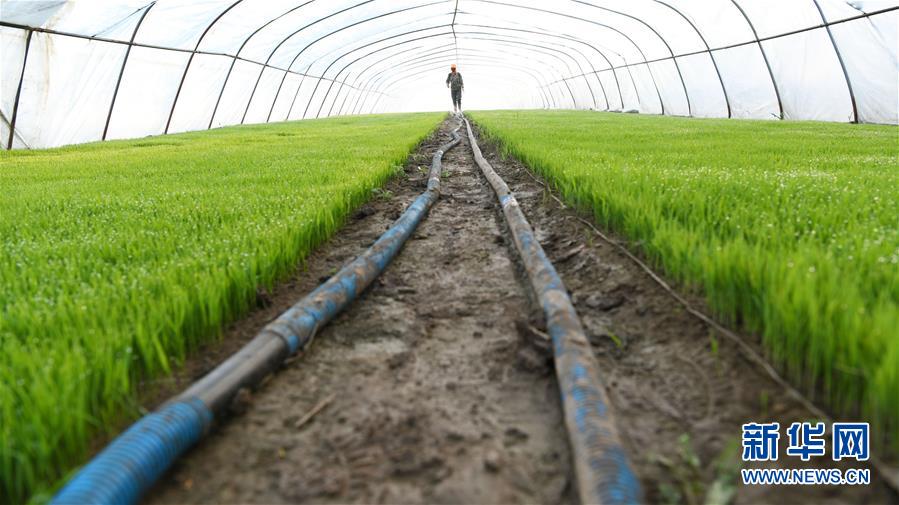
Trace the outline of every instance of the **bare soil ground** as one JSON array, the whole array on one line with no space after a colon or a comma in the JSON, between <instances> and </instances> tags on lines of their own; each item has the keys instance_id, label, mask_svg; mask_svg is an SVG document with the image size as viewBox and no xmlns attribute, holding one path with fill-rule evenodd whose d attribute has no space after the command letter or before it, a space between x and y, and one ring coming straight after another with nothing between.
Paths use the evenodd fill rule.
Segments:
<instances>
[{"instance_id":1,"label":"bare soil ground","mask_svg":"<svg viewBox=\"0 0 899 505\"><path fill-rule=\"evenodd\" d=\"M292 361L255 393L237 403L234 414L179 463L146 499L153 503L567 503L576 501L570 458L551 361L540 335L542 325L494 196L473 161L466 138L445 156L441 199L382 277L349 309L321 331L308 354ZM709 494L738 503L880 503L897 500L877 479L871 486L841 487L750 488L737 483L740 425L748 421L778 420L782 426L811 417L731 345L688 314L638 267L578 221L576 212L558 205L517 160L499 158L495 147L481 142L486 158L509 184L567 286L594 345L622 435L649 502L703 503ZM198 378L255 335L259 329L368 247L424 188L431 156L457 122L449 120L409 158L403 175L392 180L327 243L308 258L304 269L272 293L259 293L259 309L227 329L221 342L204 349L177 374L151 386L153 403Z\"/></svg>"}]
</instances>

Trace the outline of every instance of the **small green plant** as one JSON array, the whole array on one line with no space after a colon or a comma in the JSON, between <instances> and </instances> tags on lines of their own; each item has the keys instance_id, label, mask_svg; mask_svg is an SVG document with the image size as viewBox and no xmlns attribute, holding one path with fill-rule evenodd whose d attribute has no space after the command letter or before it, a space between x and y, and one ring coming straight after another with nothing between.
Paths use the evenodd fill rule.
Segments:
<instances>
[{"instance_id":1,"label":"small green plant","mask_svg":"<svg viewBox=\"0 0 899 505\"><path fill-rule=\"evenodd\" d=\"M610 331L608 333L609 338L613 341L613 342L618 349L622 349L623 347L623 343L620 337L619 337L614 333Z\"/></svg>"},{"instance_id":2,"label":"small green plant","mask_svg":"<svg viewBox=\"0 0 899 505\"><path fill-rule=\"evenodd\" d=\"M684 433L678 439L678 449L675 461L661 456L655 456L655 461L664 467L670 476L670 480L659 483L659 491L665 503L695 505L726 505L731 502L735 493L740 464L739 455L740 441L736 438L728 439L722 450L710 465L704 464L695 451L689 433ZM706 466L712 466L712 480L708 481Z\"/></svg>"},{"instance_id":3,"label":"small green plant","mask_svg":"<svg viewBox=\"0 0 899 505\"><path fill-rule=\"evenodd\" d=\"M672 460L663 456L655 456L656 462L665 468L671 479L659 484L659 490L665 502L675 504L685 503L691 505L699 505L704 495L704 485L701 462L693 449L689 434L685 433L678 438L678 450L676 460Z\"/></svg>"},{"instance_id":4,"label":"small green plant","mask_svg":"<svg viewBox=\"0 0 899 505\"><path fill-rule=\"evenodd\" d=\"M704 505L726 505L732 502L736 491L741 465L740 453L741 443L738 438L732 437L725 442L724 447L712 463L715 476L714 480L705 492Z\"/></svg>"},{"instance_id":5,"label":"small green plant","mask_svg":"<svg viewBox=\"0 0 899 505\"><path fill-rule=\"evenodd\" d=\"M762 390L759 394L759 415L761 419L767 419L769 415L769 395L767 390Z\"/></svg>"},{"instance_id":6,"label":"small green plant","mask_svg":"<svg viewBox=\"0 0 899 505\"><path fill-rule=\"evenodd\" d=\"M387 201L393 198L394 194L391 190L380 188L373 188L372 191L373 196L378 199L383 201Z\"/></svg>"}]
</instances>

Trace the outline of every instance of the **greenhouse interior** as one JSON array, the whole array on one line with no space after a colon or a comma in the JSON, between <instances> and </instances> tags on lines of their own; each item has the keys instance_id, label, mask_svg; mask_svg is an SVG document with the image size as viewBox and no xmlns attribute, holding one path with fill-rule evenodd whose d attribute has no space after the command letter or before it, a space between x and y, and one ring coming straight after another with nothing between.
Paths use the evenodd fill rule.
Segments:
<instances>
[{"instance_id":1,"label":"greenhouse interior","mask_svg":"<svg viewBox=\"0 0 899 505\"><path fill-rule=\"evenodd\" d=\"M899 0L0 0L0 503L706 503L896 503L899 493Z\"/></svg>"}]
</instances>

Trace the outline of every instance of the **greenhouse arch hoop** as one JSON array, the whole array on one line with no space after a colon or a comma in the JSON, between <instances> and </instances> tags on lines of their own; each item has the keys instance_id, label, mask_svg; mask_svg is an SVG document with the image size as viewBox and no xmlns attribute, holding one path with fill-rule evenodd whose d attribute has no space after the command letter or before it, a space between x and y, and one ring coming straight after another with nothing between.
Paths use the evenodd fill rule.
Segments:
<instances>
[{"instance_id":1,"label":"greenhouse arch hoop","mask_svg":"<svg viewBox=\"0 0 899 505\"><path fill-rule=\"evenodd\" d=\"M446 109L441 68L455 62L466 77L467 108L577 108L686 116L898 124L897 41L899 1L796 0L792 2L721 0L690 2L683 0L567 0L550 4L536 0L155 0L113 0L101 2L5 0L0 7L0 39L4 69L0 91L0 135L6 149L37 148L212 128L219 126L374 112Z\"/></svg>"}]
</instances>

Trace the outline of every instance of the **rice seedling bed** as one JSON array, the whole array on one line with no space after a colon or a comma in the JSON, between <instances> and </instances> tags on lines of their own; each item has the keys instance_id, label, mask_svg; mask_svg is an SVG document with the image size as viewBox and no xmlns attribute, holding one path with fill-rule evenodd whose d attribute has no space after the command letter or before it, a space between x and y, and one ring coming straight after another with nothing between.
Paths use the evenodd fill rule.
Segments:
<instances>
[{"instance_id":1,"label":"rice seedling bed","mask_svg":"<svg viewBox=\"0 0 899 505\"><path fill-rule=\"evenodd\" d=\"M557 186L568 201L593 214L597 222L630 238L652 262L687 289L702 292L719 318L760 335L772 361L779 365L816 400L824 400L842 417L875 422L880 438L899 445L899 209L899 165L896 127L805 122L737 121L641 116L580 111L472 112L482 131Z\"/></svg>"},{"instance_id":2,"label":"rice seedling bed","mask_svg":"<svg viewBox=\"0 0 899 505\"><path fill-rule=\"evenodd\" d=\"M399 168L411 149L439 124L440 113L354 117L228 128L127 141L116 141L40 151L13 151L0 154L0 456L0 502L23 502L37 489L55 481L88 453L91 438L109 433L121 420L138 415L134 391L140 379L167 373L200 344L216 337L224 324L241 316L255 303L258 287L269 287L295 270L305 255L335 232L347 215Z\"/></svg>"}]
</instances>

